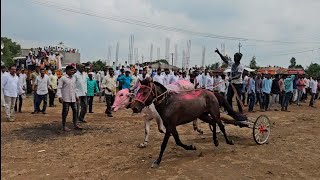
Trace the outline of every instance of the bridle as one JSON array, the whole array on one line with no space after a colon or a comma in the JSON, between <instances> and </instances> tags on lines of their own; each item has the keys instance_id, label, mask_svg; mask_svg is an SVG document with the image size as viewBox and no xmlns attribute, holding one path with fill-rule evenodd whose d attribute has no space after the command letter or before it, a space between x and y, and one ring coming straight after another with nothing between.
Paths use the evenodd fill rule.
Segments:
<instances>
[{"instance_id":1,"label":"bridle","mask_svg":"<svg viewBox=\"0 0 320 180\"><path fill-rule=\"evenodd\" d=\"M151 94L151 92L154 97L155 95L155 98L153 99L151 104L154 103L154 105L158 105L162 103L162 101L166 99L168 91L167 89L164 93L163 93L159 95L157 94L156 85L155 87L154 83L150 83L150 85L151 87L145 85L141 85L140 87L147 88L149 90L147 95L142 98L138 99L136 95L135 101L137 101L141 103L145 106L147 105L145 103L146 101L149 97ZM162 99L159 100L159 98L161 98L162 96Z\"/></svg>"}]
</instances>

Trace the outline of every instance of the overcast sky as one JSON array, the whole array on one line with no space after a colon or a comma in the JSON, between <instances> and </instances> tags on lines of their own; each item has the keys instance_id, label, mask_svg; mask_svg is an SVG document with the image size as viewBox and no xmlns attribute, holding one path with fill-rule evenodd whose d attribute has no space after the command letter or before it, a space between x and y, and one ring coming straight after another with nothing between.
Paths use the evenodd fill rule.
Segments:
<instances>
[{"instance_id":1,"label":"overcast sky","mask_svg":"<svg viewBox=\"0 0 320 180\"><path fill-rule=\"evenodd\" d=\"M291 58L296 57L297 63L306 66L313 62L320 63L320 0L235 0L196 0L192 1L182 0L70 0L51 0L41 2L49 2L62 7L82 11L90 11L90 13L103 16L127 18L193 31L224 36L240 37L250 39L242 42L243 63L248 65L252 57L256 55L258 66L276 65L287 67ZM222 43L225 44L227 54L232 56L238 49L239 40L231 40L217 39L155 29L74 13L63 11L53 7L47 7L30 0L1 0L1 35L11 38L21 44L23 48L54 45L61 41L68 45L80 50L82 60L86 61L91 60L106 59L108 46L112 46L112 56L114 60L116 43L120 43L119 59L123 62L127 59L129 48L129 34L134 34L135 38L134 47L138 48L140 61L143 54L146 61L150 55L150 44L153 43L153 58L157 58L157 48L161 47L161 58L165 57L165 39L170 37L170 52L174 52L174 44L178 44L178 66L181 66L182 51L187 45L187 40L191 40L191 58L190 62L192 66L196 64L201 65L202 47L206 46L206 53L205 64L211 64L215 62L222 62L214 52L215 47L220 49ZM271 41L294 42L290 43L264 42ZM251 39L262 40L266 41L255 41Z\"/></svg>"}]
</instances>

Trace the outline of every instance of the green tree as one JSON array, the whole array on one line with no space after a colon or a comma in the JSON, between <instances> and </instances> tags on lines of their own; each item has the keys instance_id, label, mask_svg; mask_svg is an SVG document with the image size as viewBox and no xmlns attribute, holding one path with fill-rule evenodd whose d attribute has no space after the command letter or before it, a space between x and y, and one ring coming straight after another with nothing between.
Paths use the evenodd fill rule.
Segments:
<instances>
[{"instance_id":1,"label":"green tree","mask_svg":"<svg viewBox=\"0 0 320 180\"><path fill-rule=\"evenodd\" d=\"M249 67L252 69L258 69L257 62L256 63L256 58L257 57L253 56L251 61L250 62Z\"/></svg>"},{"instance_id":2,"label":"green tree","mask_svg":"<svg viewBox=\"0 0 320 180\"><path fill-rule=\"evenodd\" d=\"M289 69L290 68L295 68L296 66L296 58L294 57L292 57L290 61Z\"/></svg>"},{"instance_id":3,"label":"green tree","mask_svg":"<svg viewBox=\"0 0 320 180\"><path fill-rule=\"evenodd\" d=\"M315 63L311 63L306 69L306 73L309 75L313 77L320 77L320 64Z\"/></svg>"},{"instance_id":4,"label":"green tree","mask_svg":"<svg viewBox=\"0 0 320 180\"><path fill-rule=\"evenodd\" d=\"M103 70L105 66L105 64L106 63L102 62L103 61L99 59L98 61L94 61L92 64L93 71L94 70Z\"/></svg>"},{"instance_id":5,"label":"green tree","mask_svg":"<svg viewBox=\"0 0 320 180\"><path fill-rule=\"evenodd\" d=\"M159 61L160 63L169 64L167 60L163 59L159 59L161 60L156 60L157 64Z\"/></svg>"},{"instance_id":6,"label":"green tree","mask_svg":"<svg viewBox=\"0 0 320 180\"><path fill-rule=\"evenodd\" d=\"M4 46L4 48L0 51L4 54L2 55L1 56L1 61L7 66L13 65L14 63L13 58L19 55L21 51L21 47L18 43L14 42L10 39L6 37L1 37L1 41L3 42Z\"/></svg>"}]
</instances>

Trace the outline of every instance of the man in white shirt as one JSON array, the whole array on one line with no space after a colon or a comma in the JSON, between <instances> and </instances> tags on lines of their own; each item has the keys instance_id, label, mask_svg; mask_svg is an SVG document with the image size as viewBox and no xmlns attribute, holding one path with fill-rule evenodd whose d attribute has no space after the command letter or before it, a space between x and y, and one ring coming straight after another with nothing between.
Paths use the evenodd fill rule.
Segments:
<instances>
[{"instance_id":1,"label":"man in white shirt","mask_svg":"<svg viewBox=\"0 0 320 180\"><path fill-rule=\"evenodd\" d=\"M113 117L112 114L112 110L111 108L114 102L116 91L116 84L117 80L114 75L114 71L113 68L110 68L109 71L109 75L106 75L102 81L102 88L104 89L104 93L105 93L107 107L105 111L105 115L106 113L108 117Z\"/></svg>"},{"instance_id":2,"label":"man in white shirt","mask_svg":"<svg viewBox=\"0 0 320 180\"><path fill-rule=\"evenodd\" d=\"M229 65L230 64L231 64L231 74L230 79L232 84L235 88L237 92L239 99L237 99L237 103L238 107L240 113L243 113L243 110L240 101L241 101L241 97L243 84L243 80L242 75L244 70L244 66L240 63L241 57L242 59L242 54L240 53L235 53L234 58L234 63L230 63L229 60L224 56L220 53L218 49L216 49L215 52L219 54L220 57L223 61ZM232 107L232 100L235 93L230 85L228 88L227 96L227 100L230 106Z\"/></svg>"},{"instance_id":3,"label":"man in white shirt","mask_svg":"<svg viewBox=\"0 0 320 180\"><path fill-rule=\"evenodd\" d=\"M25 91L27 86L26 81L26 77L21 74L21 69L17 68L16 71L16 75L17 75L19 79L19 83L21 87L22 90ZM22 95L19 95L17 99L16 100L14 109L16 113L17 111L21 113L23 111L21 111L23 100ZM19 100L19 106L17 109L18 98Z\"/></svg>"},{"instance_id":4,"label":"man in white shirt","mask_svg":"<svg viewBox=\"0 0 320 180\"><path fill-rule=\"evenodd\" d=\"M153 81L156 82L160 83L160 84L164 85L164 78L161 74L161 68L158 68L157 70L157 74L153 77Z\"/></svg>"},{"instance_id":5,"label":"man in white shirt","mask_svg":"<svg viewBox=\"0 0 320 180\"><path fill-rule=\"evenodd\" d=\"M54 102L54 101L56 94L57 90L57 86L58 78L55 72L55 69L52 69L51 72L52 72L51 75L49 75L50 84L49 89L49 107L55 107Z\"/></svg>"},{"instance_id":6,"label":"man in white shirt","mask_svg":"<svg viewBox=\"0 0 320 180\"><path fill-rule=\"evenodd\" d=\"M40 69L40 76L37 76L34 86L35 86L34 89L38 89L37 90L36 94L37 92L38 97L36 106L38 110L39 110L44 114L46 114L47 98L48 93L48 89L50 85L50 83L49 76L45 74L45 70L44 69ZM41 111L40 109L40 105L43 100L43 107ZM38 111L37 113L39 113Z\"/></svg>"},{"instance_id":7,"label":"man in white shirt","mask_svg":"<svg viewBox=\"0 0 320 180\"><path fill-rule=\"evenodd\" d=\"M10 69L10 73L6 74L2 77L1 84L3 88L3 92L5 101L6 115L7 121L13 121L15 120L14 115L14 108L17 96L23 94L24 92L21 87L18 76L16 76L16 68L15 66L11 66Z\"/></svg>"},{"instance_id":8,"label":"man in white shirt","mask_svg":"<svg viewBox=\"0 0 320 180\"><path fill-rule=\"evenodd\" d=\"M317 92L318 82L316 78L317 77L312 78L312 80L310 80L309 85L310 89L311 88L310 90L312 95L310 101L309 106L314 107L314 103L316 94Z\"/></svg>"},{"instance_id":9,"label":"man in white shirt","mask_svg":"<svg viewBox=\"0 0 320 180\"><path fill-rule=\"evenodd\" d=\"M7 68L5 66L1 66L1 82L3 81L3 77L7 74L9 74L5 71L7 71ZM4 107L5 107L5 101L3 92L3 88L2 83L1 84L1 106Z\"/></svg>"},{"instance_id":10,"label":"man in white shirt","mask_svg":"<svg viewBox=\"0 0 320 180\"><path fill-rule=\"evenodd\" d=\"M79 101L79 99L76 94L76 82L74 76L73 78L74 72L74 67L73 67L69 65L69 66L66 67L66 75L62 76L59 80L57 91L57 95L59 99L59 102L62 103L62 130L65 131L70 131L70 129L66 127L66 118L68 114L69 108L71 106L73 113L73 122L75 129L81 130L82 128L78 126L78 122L77 103L75 102Z\"/></svg>"},{"instance_id":11,"label":"man in white shirt","mask_svg":"<svg viewBox=\"0 0 320 180\"><path fill-rule=\"evenodd\" d=\"M212 72L209 72L209 76L204 79L206 79L205 88L206 89L212 91L213 91L213 89L214 81Z\"/></svg>"},{"instance_id":12,"label":"man in white shirt","mask_svg":"<svg viewBox=\"0 0 320 180\"><path fill-rule=\"evenodd\" d=\"M171 76L173 75L170 75L170 70L166 68L164 71L165 71L165 75L163 77L163 83L164 81L163 85L167 85L170 84Z\"/></svg>"},{"instance_id":13,"label":"man in white shirt","mask_svg":"<svg viewBox=\"0 0 320 180\"><path fill-rule=\"evenodd\" d=\"M87 105L88 107L87 98L87 80L88 76L86 72L85 71L84 72L85 68L83 65L79 65L78 68L78 72L74 74L75 79L76 83L76 94L78 98L79 96L79 101L77 104L77 113L79 117L78 121L81 122L86 122L84 119L85 116L87 112ZM80 110L81 107L81 112Z\"/></svg>"}]
</instances>

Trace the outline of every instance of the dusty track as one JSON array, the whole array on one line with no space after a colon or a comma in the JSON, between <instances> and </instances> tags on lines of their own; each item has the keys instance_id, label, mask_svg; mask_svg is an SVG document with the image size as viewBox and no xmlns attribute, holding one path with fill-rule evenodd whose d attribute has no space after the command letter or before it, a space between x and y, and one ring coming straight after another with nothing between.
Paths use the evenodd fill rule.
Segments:
<instances>
[{"instance_id":1,"label":"dusty track","mask_svg":"<svg viewBox=\"0 0 320 180\"><path fill-rule=\"evenodd\" d=\"M231 138L235 141L235 145L231 146L226 144L222 135L218 136L220 143L220 147L214 147L212 141L212 135L207 125L203 123L199 124L205 133L201 135L194 131L191 124L185 125L178 128L182 142L196 145L197 151L187 151L175 145L171 136L160 167L156 169L150 168L152 162L158 155L163 135L158 132L155 122L152 123L150 141L147 148L140 149L136 146L142 142L144 134L143 119L139 115L132 117L130 110L120 111L114 114L114 118L108 118L104 116L105 103L98 103L95 97L94 114L87 114L86 119L89 123L82 125L86 129L81 132L73 130L67 133L61 132L61 104L53 108L48 107L48 114L31 115L33 105L29 97L24 104L23 113L17 114L16 122L5 122L5 116L3 111L1 117L1 179L134 179L250 179L320 179L320 173L320 119L319 100L317 109L309 108L305 103L301 108L294 105L289 107L290 112L266 112L273 124L271 137L268 144L259 146L252 139L251 129L235 127L229 124L226 129ZM257 112L249 115L257 118L261 113ZM67 122L71 122L71 110Z\"/></svg>"}]
</instances>

